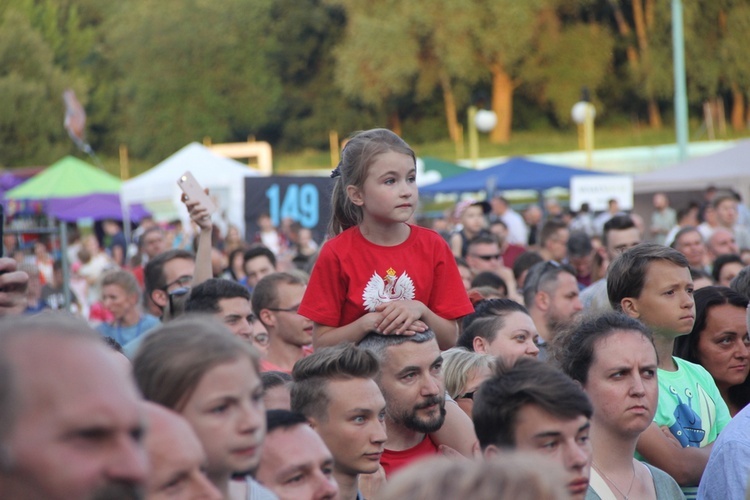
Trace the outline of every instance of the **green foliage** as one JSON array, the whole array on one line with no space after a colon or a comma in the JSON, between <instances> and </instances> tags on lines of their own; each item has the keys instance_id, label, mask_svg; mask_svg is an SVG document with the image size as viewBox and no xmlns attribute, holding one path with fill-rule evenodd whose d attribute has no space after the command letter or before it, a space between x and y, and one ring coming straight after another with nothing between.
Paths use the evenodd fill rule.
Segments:
<instances>
[{"instance_id":1,"label":"green foliage","mask_svg":"<svg viewBox=\"0 0 750 500\"><path fill-rule=\"evenodd\" d=\"M73 77L54 64L54 54L52 49L32 26L25 15L15 9L5 9L0 22L0 116L0 162L5 165L40 164L51 162L70 150L70 142L63 127L64 109L62 98L62 91L70 86L81 88Z\"/></svg>"},{"instance_id":2,"label":"green foliage","mask_svg":"<svg viewBox=\"0 0 750 500\"><path fill-rule=\"evenodd\" d=\"M581 86L589 87L598 109L598 123L625 124L643 120L648 102L658 103L665 117L671 114L673 86L670 1L644 0L647 48L640 46L635 31L632 0L435 0L414 2L398 0L132 0L128 2L103 2L99 0L4 0L0 6L0 160L7 165L50 163L75 149L62 127L64 109L61 92L72 86L88 112L87 137L99 154L115 157L120 143L128 145L133 162L144 166L164 158L191 141L245 141L250 135L273 143L277 159L291 151L328 150L328 131L336 129L342 138L359 129L388 125L388 119L398 116L406 139L418 144L447 138L446 115L465 126L466 108L478 94L488 94L493 72L507 74L512 79L514 140L535 150L545 148L530 140L522 130L554 128L568 134L570 108L580 97ZM745 53L750 41L750 6L746 0L683 0L689 94L694 116L700 116L702 101L739 90L750 98L750 71ZM622 36L615 18L618 8L631 33ZM629 47L639 56L634 64L627 57ZM447 158L456 153L454 145L446 142Z\"/></svg>"},{"instance_id":3,"label":"green foliage","mask_svg":"<svg viewBox=\"0 0 750 500\"><path fill-rule=\"evenodd\" d=\"M571 123L570 112L573 105L581 99L581 90L585 87L592 91L601 86L607 73L611 70L612 54L614 39L609 31L599 26L577 23L562 29L549 29L541 35L537 52L528 62L525 68L524 75L527 82L540 87L539 97L542 102L548 103L557 123L568 125ZM603 110L601 104L597 102L597 112L600 116Z\"/></svg>"},{"instance_id":4,"label":"green foliage","mask_svg":"<svg viewBox=\"0 0 750 500\"><path fill-rule=\"evenodd\" d=\"M220 5L207 0L163 0L159 2L141 1L124 4L121 12L108 21L107 27L107 44L122 73L122 85L119 92L121 120L118 139L129 145L133 154L156 160L162 159L187 143L208 136L219 142L240 138L244 139L267 123L267 115L273 111L280 94L280 81L269 69L268 53L271 40L266 36L271 0L248 3L240 0L224 0Z\"/></svg>"}]
</instances>

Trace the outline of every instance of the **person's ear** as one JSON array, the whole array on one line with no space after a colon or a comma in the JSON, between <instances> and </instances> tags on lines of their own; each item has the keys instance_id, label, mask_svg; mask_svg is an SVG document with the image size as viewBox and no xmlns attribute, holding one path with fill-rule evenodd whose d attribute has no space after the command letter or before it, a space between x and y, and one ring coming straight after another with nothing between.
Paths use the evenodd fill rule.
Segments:
<instances>
[{"instance_id":1,"label":"person's ear","mask_svg":"<svg viewBox=\"0 0 750 500\"><path fill-rule=\"evenodd\" d=\"M361 189L360 189L353 185L347 185L346 188L346 192L349 199L354 205L358 206L362 206L364 203L362 195Z\"/></svg>"},{"instance_id":2,"label":"person's ear","mask_svg":"<svg viewBox=\"0 0 750 500\"><path fill-rule=\"evenodd\" d=\"M550 297L548 293L543 291L538 291L535 297L534 303L537 308L543 311L549 310L550 301Z\"/></svg>"},{"instance_id":3,"label":"person's ear","mask_svg":"<svg viewBox=\"0 0 750 500\"><path fill-rule=\"evenodd\" d=\"M317 419L313 417L308 417L308 419L307 419L311 428L317 432L317 428L319 424L317 423Z\"/></svg>"},{"instance_id":4,"label":"person's ear","mask_svg":"<svg viewBox=\"0 0 750 500\"><path fill-rule=\"evenodd\" d=\"M258 317L262 323L266 326L275 326L275 317L271 310L265 309L261 309L260 313L259 313Z\"/></svg>"},{"instance_id":5,"label":"person's ear","mask_svg":"<svg viewBox=\"0 0 750 500\"><path fill-rule=\"evenodd\" d=\"M485 346L486 341L485 339L479 336L475 336L472 342L472 344L473 350L478 353L485 354L487 353L486 344Z\"/></svg>"},{"instance_id":6,"label":"person's ear","mask_svg":"<svg viewBox=\"0 0 750 500\"><path fill-rule=\"evenodd\" d=\"M490 459L497 456L501 454L501 450L497 447L494 445L490 444L485 449L484 448L483 455L485 459Z\"/></svg>"},{"instance_id":7,"label":"person's ear","mask_svg":"<svg viewBox=\"0 0 750 500\"><path fill-rule=\"evenodd\" d=\"M637 299L627 297L622 299L620 304L622 309L623 313L632 318L639 319L640 317L638 303Z\"/></svg>"},{"instance_id":8,"label":"person's ear","mask_svg":"<svg viewBox=\"0 0 750 500\"><path fill-rule=\"evenodd\" d=\"M153 290L151 293L151 300L158 306L162 309L165 309L167 306L169 298L167 292L163 290Z\"/></svg>"}]
</instances>

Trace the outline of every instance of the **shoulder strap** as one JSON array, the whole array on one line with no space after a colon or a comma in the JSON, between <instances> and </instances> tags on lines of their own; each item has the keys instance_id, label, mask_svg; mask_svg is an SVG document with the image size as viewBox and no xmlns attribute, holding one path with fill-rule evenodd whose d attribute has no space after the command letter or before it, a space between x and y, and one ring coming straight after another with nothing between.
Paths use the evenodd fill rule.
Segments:
<instances>
[{"instance_id":1,"label":"shoulder strap","mask_svg":"<svg viewBox=\"0 0 750 500\"><path fill-rule=\"evenodd\" d=\"M592 467L590 470L590 486L602 500L617 500L617 498L602 476Z\"/></svg>"}]
</instances>

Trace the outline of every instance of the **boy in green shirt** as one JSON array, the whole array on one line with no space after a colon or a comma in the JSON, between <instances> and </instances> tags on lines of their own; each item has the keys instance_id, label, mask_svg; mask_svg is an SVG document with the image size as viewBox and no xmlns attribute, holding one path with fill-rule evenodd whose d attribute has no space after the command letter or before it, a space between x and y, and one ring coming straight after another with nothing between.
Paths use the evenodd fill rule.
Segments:
<instances>
[{"instance_id":1,"label":"boy in green shirt","mask_svg":"<svg viewBox=\"0 0 750 500\"><path fill-rule=\"evenodd\" d=\"M646 243L637 246L625 252L609 265L607 280L608 297L613 308L641 321L652 329L659 360L658 372L659 400L654 422L640 437L637 447L638 457L667 472L682 486L687 498L694 498L714 441L731 417L712 377L703 367L672 356L674 340L677 336L688 334L692 329L695 318L695 306L693 296L693 284L686 258L675 250L661 245Z\"/></svg>"}]
</instances>

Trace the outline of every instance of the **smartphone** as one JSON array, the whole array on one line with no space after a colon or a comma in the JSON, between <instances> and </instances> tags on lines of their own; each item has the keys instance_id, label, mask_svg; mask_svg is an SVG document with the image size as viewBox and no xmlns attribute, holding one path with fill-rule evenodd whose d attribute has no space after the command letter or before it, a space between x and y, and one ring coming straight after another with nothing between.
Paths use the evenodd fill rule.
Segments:
<instances>
[{"instance_id":1,"label":"smartphone","mask_svg":"<svg viewBox=\"0 0 750 500\"><path fill-rule=\"evenodd\" d=\"M208 210L209 214L216 213L217 207L213 200L205 192L202 186L197 181L190 171L186 171L183 175L178 178L177 183L180 188L187 196L191 200L197 200Z\"/></svg>"}]
</instances>

